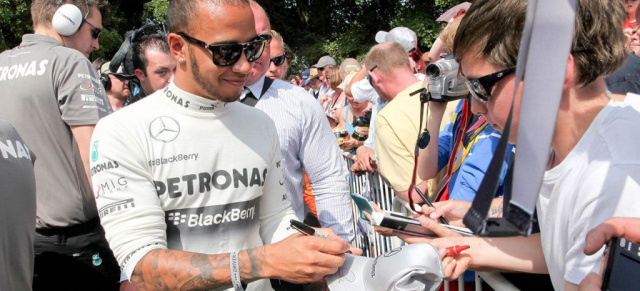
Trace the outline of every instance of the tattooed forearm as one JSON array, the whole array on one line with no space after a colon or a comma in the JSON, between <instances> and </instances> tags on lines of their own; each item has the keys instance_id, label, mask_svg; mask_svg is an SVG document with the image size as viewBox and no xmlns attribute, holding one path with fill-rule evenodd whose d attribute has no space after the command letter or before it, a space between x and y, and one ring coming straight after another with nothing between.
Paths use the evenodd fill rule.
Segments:
<instances>
[{"instance_id":1,"label":"tattooed forearm","mask_svg":"<svg viewBox=\"0 0 640 291\"><path fill-rule=\"evenodd\" d=\"M211 289L223 286L231 287L229 254L210 255L172 250L153 250L148 253L137 263L131 280L139 290L186 290ZM250 282L260 277L253 274L262 274L262 266L255 265L248 252L241 252L245 265L241 270L243 281ZM260 248L249 251L256 253L255 257L260 257Z\"/></svg>"},{"instance_id":2,"label":"tattooed forearm","mask_svg":"<svg viewBox=\"0 0 640 291\"><path fill-rule=\"evenodd\" d=\"M203 286L212 286L216 287L224 285L220 281L216 282L216 281L212 276L208 276L214 274L215 268L209 261L208 256L203 254L193 254L190 259L192 267L197 268L199 271L196 276L188 280L180 289L183 290L190 290L199 289ZM228 259L226 262L226 266L230 265L229 264Z\"/></svg>"},{"instance_id":3,"label":"tattooed forearm","mask_svg":"<svg viewBox=\"0 0 640 291\"><path fill-rule=\"evenodd\" d=\"M492 205L490 209L490 213L489 216L493 218L497 218L502 217L503 213L503 204L501 201L500 203L496 205Z\"/></svg>"},{"instance_id":4,"label":"tattooed forearm","mask_svg":"<svg viewBox=\"0 0 640 291\"><path fill-rule=\"evenodd\" d=\"M267 276L265 272L263 263L266 256L266 248L256 248L254 249L250 249L246 251L246 257L240 254L240 273L242 279L263 278Z\"/></svg>"}]
</instances>

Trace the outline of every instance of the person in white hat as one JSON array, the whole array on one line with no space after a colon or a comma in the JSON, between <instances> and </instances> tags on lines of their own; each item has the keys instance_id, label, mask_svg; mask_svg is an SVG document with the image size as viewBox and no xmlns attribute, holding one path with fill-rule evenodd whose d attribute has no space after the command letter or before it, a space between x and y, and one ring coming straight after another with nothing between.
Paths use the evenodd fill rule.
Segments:
<instances>
[{"instance_id":1,"label":"person in white hat","mask_svg":"<svg viewBox=\"0 0 640 291\"><path fill-rule=\"evenodd\" d=\"M377 43L388 42L395 42L400 43L407 53L411 60L414 68L414 72L417 73L424 74L426 69L426 65L424 61L422 61L422 54L419 49L417 43L417 37L416 33L412 30L406 27L396 27L388 32L384 31L380 31L376 34L375 39Z\"/></svg>"}]
</instances>

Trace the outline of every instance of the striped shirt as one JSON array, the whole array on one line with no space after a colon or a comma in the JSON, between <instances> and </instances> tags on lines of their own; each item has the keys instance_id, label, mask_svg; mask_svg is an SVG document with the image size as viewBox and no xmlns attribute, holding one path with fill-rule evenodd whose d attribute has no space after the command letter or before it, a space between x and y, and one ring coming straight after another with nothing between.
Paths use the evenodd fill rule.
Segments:
<instances>
[{"instance_id":1,"label":"striped shirt","mask_svg":"<svg viewBox=\"0 0 640 291\"><path fill-rule=\"evenodd\" d=\"M348 175L347 167L332 131L321 107L311 95L302 88L280 80L275 80L262 97L261 95L265 78L263 77L246 87L260 100L255 107L263 111L274 120L280 139L284 170L285 184L289 200L299 219L303 220L304 214L303 183L303 169L307 174L312 185L318 217L322 227L332 228L345 241L350 242L355 236L351 203L349 194Z\"/></svg>"}]
</instances>

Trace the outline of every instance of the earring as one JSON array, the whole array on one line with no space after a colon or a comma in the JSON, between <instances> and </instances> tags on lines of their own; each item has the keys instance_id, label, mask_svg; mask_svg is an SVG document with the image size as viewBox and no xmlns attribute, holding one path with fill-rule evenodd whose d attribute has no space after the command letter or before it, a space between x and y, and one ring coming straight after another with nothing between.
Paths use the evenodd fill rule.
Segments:
<instances>
[{"instance_id":1,"label":"earring","mask_svg":"<svg viewBox=\"0 0 640 291\"><path fill-rule=\"evenodd\" d=\"M179 58L179 62L182 63L184 62L184 58L180 57L182 58Z\"/></svg>"}]
</instances>

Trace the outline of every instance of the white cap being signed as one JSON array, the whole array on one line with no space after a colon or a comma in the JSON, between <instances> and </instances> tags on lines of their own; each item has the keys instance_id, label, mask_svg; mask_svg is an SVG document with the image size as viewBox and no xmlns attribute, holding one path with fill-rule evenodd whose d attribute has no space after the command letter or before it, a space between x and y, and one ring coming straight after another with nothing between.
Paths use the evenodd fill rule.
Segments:
<instances>
[{"instance_id":1,"label":"white cap being signed","mask_svg":"<svg viewBox=\"0 0 640 291\"><path fill-rule=\"evenodd\" d=\"M348 291L361 290L372 291L376 290L395 291L424 290L436 291L443 281L444 274L439 254L435 247L427 243L419 243L400 247L374 258L346 255L345 263L339 268L338 272L325 278L331 291Z\"/></svg>"}]
</instances>

